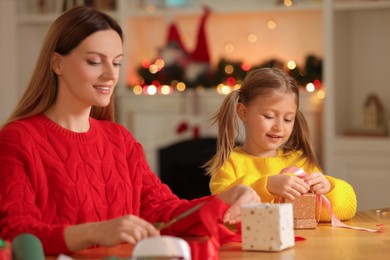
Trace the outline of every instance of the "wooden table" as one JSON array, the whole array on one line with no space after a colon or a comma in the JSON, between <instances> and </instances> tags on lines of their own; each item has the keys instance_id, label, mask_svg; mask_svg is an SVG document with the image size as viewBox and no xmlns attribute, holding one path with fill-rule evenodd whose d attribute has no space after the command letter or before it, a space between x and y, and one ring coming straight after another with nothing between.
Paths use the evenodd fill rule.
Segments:
<instances>
[{"instance_id":1,"label":"wooden table","mask_svg":"<svg viewBox=\"0 0 390 260\"><path fill-rule=\"evenodd\" d=\"M381 223L385 225L385 229L384 233L372 233L364 231L333 227L329 224L320 224L315 230L296 230L295 235L305 237L305 241L296 242L295 247L279 252L259 252L241 251L241 243L234 243L223 245L220 249L219 259L271 259L275 260L280 259L313 259L317 260L324 259L328 260L339 259L362 259L367 260L386 259L390 259L390 208L385 208L378 211L374 210L359 212L352 220L344 222L348 225L357 226L366 228L377 229L376 225ZM113 248L102 248L83 250L71 256L76 259L98 259L114 255L121 257L130 257L133 246L129 245L121 245Z\"/></svg>"}]
</instances>

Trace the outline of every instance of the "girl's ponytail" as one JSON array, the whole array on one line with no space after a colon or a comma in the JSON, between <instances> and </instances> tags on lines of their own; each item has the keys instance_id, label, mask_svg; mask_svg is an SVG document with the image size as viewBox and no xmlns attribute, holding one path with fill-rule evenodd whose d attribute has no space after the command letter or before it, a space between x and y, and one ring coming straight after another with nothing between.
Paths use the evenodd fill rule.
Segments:
<instances>
[{"instance_id":1,"label":"girl's ponytail","mask_svg":"<svg viewBox=\"0 0 390 260\"><path fill-rule=\"evenodd\" d=\"M216 172L223 164L229 156L235 145L236 138L238 134L238 123L236 109L240 95L240 90L235 90L228 94L224 100L220 108L217 112L213 117L213 124L218 123L217 151L213 158L204 165L206 169L208 174L212 174Z\"/></svg>"}]
</instances>

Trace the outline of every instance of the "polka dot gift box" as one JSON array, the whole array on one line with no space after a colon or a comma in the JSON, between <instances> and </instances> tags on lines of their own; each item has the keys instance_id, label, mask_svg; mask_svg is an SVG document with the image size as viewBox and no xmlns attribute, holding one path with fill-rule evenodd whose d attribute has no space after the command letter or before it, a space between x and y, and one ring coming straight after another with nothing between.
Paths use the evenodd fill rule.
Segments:
<instances>
[{"instance_id":1,"label":"polka dot gift box","mask_svg":"<svg viewBox=\"0 0 390 260\"><path fill-rule=\"evenodd\" d=\"M266 203L266 204L260 203L262 204L255 204L242 206L242 250L265 251L280 251L294 246L295 242L294 237L293 212L293 208L291 203L270 204Z\"/></svg>"}]
</instances>

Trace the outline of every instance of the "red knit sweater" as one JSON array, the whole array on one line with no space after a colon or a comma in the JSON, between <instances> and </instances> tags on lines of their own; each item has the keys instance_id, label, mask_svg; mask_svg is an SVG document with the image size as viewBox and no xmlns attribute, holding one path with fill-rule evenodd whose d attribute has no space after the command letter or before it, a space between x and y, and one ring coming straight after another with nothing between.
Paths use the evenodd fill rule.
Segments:
<instances>
[{"instance_id":1,"label":"red knit sweater","mask_svg":"<svg viewBox=\"0 0 390 260\"><path fill-rule=\"evenodd\" d=\"M88 222L105 220L129 214L137 215L151 222L165 221L198 203L200 200L191 201L179 200L159 179L149 168L143 153L142 147L124 127L112 122L90 119L90 130L85 133L76 133L63 128L42 115L10 123L0 131L0 237L11 240L16 236L24 232L32 233L41 240L46 254L70 253L64 241L64 228L68 225L73 225ZM201 200L211 199L207 197Z\"/></svg>"}]
</instances>

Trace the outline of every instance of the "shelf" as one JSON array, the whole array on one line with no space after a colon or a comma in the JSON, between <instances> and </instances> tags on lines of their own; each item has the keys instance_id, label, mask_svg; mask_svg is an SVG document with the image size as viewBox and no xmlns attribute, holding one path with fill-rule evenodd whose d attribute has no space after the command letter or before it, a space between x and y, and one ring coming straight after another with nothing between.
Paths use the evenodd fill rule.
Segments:
<instances>
[{"instance_id":1,"label":"shelf","mask_svg":"<svg viewBox=\"0 0 390 260\"><path fill-rule=\"evenodd\" d=\"M18 24L23 25L42 24L46 24L51 23L57 18L59 14L54 13L52 14L47 14L41 15L43 14L38 14L22 15L18 16L17 21L18 19Z\"/></svg>"},{"instance_id":2,"label":"shelf","mask_svg":"<svg viewBox=\"0 0 390 260\"><path fill-rule=\"evenodd\" d=\"M342 134L346 137L355 137L368 138L379 138L388 137L387 131L385 129L377 130L372 130L358 129L356 130L352 130L346 131Z\"/></svg>"},{"instance_id":3,"label":"shelf","mask_svg":"<svg viewBox=\"0 0 390 260\"><path fill-rule=\"evenodd\" d=\"M370 1L368 0L364 1L360 0L362 1L339 1L334 3L333 7L335 11L345 11L366 10L374 10L386 8L390 8L390 1L388 0L382 0Z\"/></svg>"},{"instance_id":4,"label":"shelf","mask_svg":"<svg viewBox=\"0 0 390 260\"><path fill-rule=\"evenodd\" d=\"M285 6L266 3L249 4L245 4L237 5L237 3L231 3L227 2L222 5L214 2L210 2L206 4L214 13L218 14L251 13L281 12L318 11L322 10L322 3L318 2L299 3L290 7L285 7ZM135 9L128 11L128 15L134 17L156 16L183 15L181 16L190 15L195 15L203 13L203 4L198 5L191 5L185 6L181 8L157 8L156 10L148 12L145 8L141 8Z\"/></svg>"},{"instance_id":5,"label":"shelf","mask_svg":"<svg viewBox=\"0 0 390 260\"><path fill-rule=\"evenodd\" d=\"M333 145L333 149L338 150L351 151L355 152L359 151L363 151L365 154L373 152L378 153L386 152L390 152L390 137L357 137L351 136L347 137L346 136L342 137L337 137Z\"/></svg>"},{"instance_id":6,"label":"shelf","mask_svg":"<svg viewBox=\"0 0 390 260\"><path fill-rule=\"evenodd\" d=\"M27 25L46 24L50 24L61 14L59 13L47 13L45 14L26 14L20 15L17 17L17 21L19 25ZM118 14L114 11L103 11L106 13L116 19L118 19Z\"/></svg>"}]
</instances>

